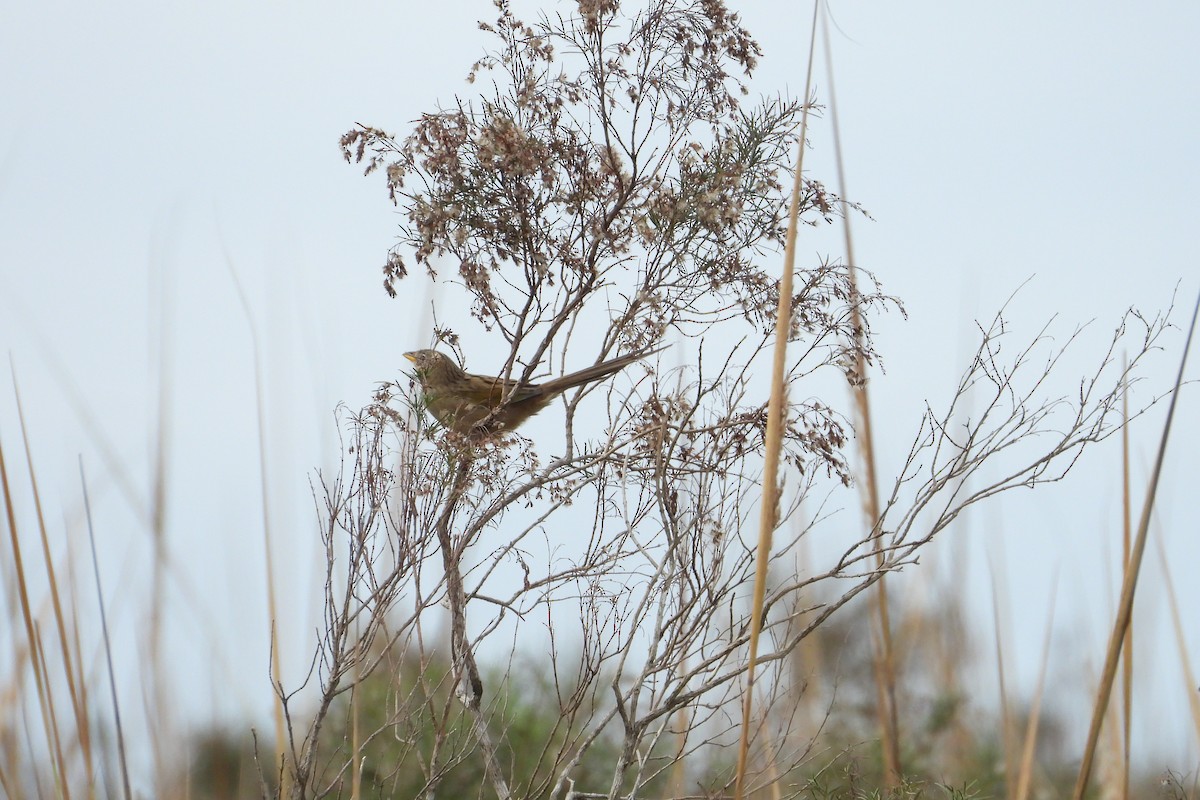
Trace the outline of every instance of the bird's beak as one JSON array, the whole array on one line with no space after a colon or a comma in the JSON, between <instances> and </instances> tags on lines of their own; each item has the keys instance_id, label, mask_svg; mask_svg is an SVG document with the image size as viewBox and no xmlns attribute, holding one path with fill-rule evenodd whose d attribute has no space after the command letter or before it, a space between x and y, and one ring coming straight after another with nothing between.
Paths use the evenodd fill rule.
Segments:
<instances>
[{"instance_id":1,"label":"bird's beak","mask_svg":"<svg viewBox=\"0 0 1200 800\"><path fill-rule=\"evenodd\" d=\"M417 360L413 352L405 352L402 356L411 362L416 363Z\"/></svg>"}]
</instances>

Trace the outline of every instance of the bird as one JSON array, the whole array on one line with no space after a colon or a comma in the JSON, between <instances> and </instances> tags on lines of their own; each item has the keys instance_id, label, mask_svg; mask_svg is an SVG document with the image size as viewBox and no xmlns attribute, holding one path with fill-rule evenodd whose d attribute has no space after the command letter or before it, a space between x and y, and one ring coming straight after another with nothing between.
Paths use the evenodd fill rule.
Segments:
<instances>
[{"instance_id":1,"label":"bird","mask_svg":"<svg viewBox=\"0 0 1200 800\"><path fill-rule=\"evenodd\" d=\"M564 392L575 387L607 378L629 365L663 348L640 351L599 363L585 369L539 384L468 373L444 353L430 348L403 353L404 357L415 365L414 374L421 386L425 406L441 425L460 434L491 434L514 430Z\"/></svg>"}]
</instances>

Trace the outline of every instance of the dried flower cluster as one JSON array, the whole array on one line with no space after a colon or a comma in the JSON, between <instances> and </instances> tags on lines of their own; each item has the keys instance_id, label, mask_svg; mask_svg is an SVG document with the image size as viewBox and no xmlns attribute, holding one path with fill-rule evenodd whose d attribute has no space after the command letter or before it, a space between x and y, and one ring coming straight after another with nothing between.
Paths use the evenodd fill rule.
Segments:
<instances>
[{"instance_id":1,"label":"dried flower cluster","mask_svg":"<svg viewBox=\"0 0 1200 800\"><path fill-rule=\"evenodd\" d=\"M342 138L344 156L385 172L390 198L406 212L400 239L384 267L385 287L394 295L397 281L408 275L407 250L433 276L444 262L453 264L479 322L501 333L514 349L531 348L525 362L536 365L552 342L565 348L573 324L593 303L603 302L611 321L601 348L647 346L673 328L695 337L732 315L741 315L763 333L771 328L777 301L777 281L758 262L764 254L775 258L785 228L782 184L794 155L801 102L770 99L745 109L738 98L746 89L734 74L749 75L759 47L721 2L659 2L625 18L617 2L580 3L578 16L548 18L527 26L500 1L498 20L482 27L500 39L499 50L474 64L471 80L490 78L495 93L422 118L403 141L373 127L357 127ZM796 298L797 330L821 336L840 323L838 312L847 295L844 270L820 268L808 272L805 292ZM837 201L816 181L807 181L802 216L810 223L830 218Z\"/></svg>"}]
</instances>

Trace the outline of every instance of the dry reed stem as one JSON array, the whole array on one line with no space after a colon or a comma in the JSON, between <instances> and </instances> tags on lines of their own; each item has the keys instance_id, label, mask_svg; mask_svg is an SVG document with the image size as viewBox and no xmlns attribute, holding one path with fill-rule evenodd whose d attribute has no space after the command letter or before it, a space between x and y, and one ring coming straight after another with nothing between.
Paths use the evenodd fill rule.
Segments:
<instances>
[{"instance_id":1,"label":"dry reed stem","mask_svg":"<svg viewBox=\"0 0 1200 800\"><path fill-rule=\"evenodd\" d=\"M65 617L53 558L51 554L48 534L32 454L27 424L14 366L10 357L10 370L19 421L37 522L41 546L60 649L76 730L83 758L87 765L87 772L91 774L91 749L86 710L83 706L71 655L72 649L68 641ZM51 720L54 724L57 735L57 720ZM47 680L48 693L53 691ZM51 693L48 697L53 707L53 699ZM45 668L44 652L41 660ZM65 772L65 762L62 766Z\"/></svg>"},{"instance_id":2,"label":"dry reed stem","mask_svg":"<svg viewBox=\"0 0 1200 800\"><path fill-rule=\"evenodd\" d=\"M84 755L85 779L90 797L94 796L96 783L95 766L91 748L91 729L88 690L82 655L83 651L82 642L80 637L78 591L79 584L74 572L74 559L68 557L66 561L67 574L67 585L70 590L70 600L72 647L73 651L78 657L75 661L77 672L74 678L75 683L79 690L79 705L83 712L82 722L77 731L80 741L81 751Z\"/></svg>"},{"instance_id":3,"label":"dry reed stem","mask_svg":"<svg viewBox=\"0 0 1200 800\"><path fill-rule=\"evenodd\" d=\"M859 381L854 392L857 419L856 432L866 474L863 500L865 515L875 547L876 568L882 573L885 563L881 539L882 529L876 463L874 455L872 420L863 352L865 348L863 324L860 309L861 296L858 290L856 261L854 257L844 164L842 154L831 50L827 18L823 18L823 32L827 73L829 80L830 107L834 149L838 178L838 193L843 209L842 222L844 232L848 274L851 291L851 326L855 333L855 373ZM875 673L885 787L892 788L901 783L898 712L895 694L895 662L886 578L881 574L877 582L875 610L878 624L874 639L876 644Z\"/></svg>"},{"instance_id":4,"label":"dry reed stem","mask_svg":"<svg viewBox=\"0 0 1200 800\"><path fill-rule=\"evenodd\" d=\"M787 341L791 330L793 278L800 198L803 181L803 160L806 140L816 35L820 4L814 3L796 166L789 208L789 218L776 319L771 390L768 407L765 440L763 487L750 629L749 650L734 795L735 800L741 800L744 796L751 721L753 714L754 680L773 532L778 522L779 490L778 470L781 450Z\"/></svg>"},{"instance_id":5,"label":"dry reed stem","mask_svg":"<svg viewBox=\"0 0 1200 800\"><path fill-rule=\"evenodd\" d=\"M1098 770L1097 784L1099 788L1101 798L1120 798L1121 785L1126 781L1123 776L1124 768L1122 761L1122 728L1118 703L1110 703L1107 711L1105 724L1102 729L1104 756Z\"/></svg>"},{"instance_id":6,"label":"dry reed stem","mask_svg":"<svg viewBox=\"0 0 1200 800\"><path fill-rule=\"evenodd\" d=\"M350 751L352 755L351 770L351 800L359 800L361 795L362 761L363 757L360 751L362 747L360 728L360 703L358 693L362 679L361 664L356 662L355 667L356 677L355 682L350 691L351 735Z\"/></svg>"},{"instance_id":7,"label":"dry reed stem","mask_svg":"<svg viewBox=\"0 0 1200 800\"><path fill-rule=\"evenodd\" d=\"M13 568L16 579L22 617L30 653L29 658L33 671L44 735L48 747L53 751L54 738L50 729L50 714L48 702L48 682L36 653L37 636L28 594L26 575L20 545L12 495L2 445L0 445L0 487L4 493L6 513L13 557Z\"/></svg>"},{"instance_id":8,"label":"dry reed stem","mask_svg":"<svg viewBox=\"0 0 1200 800\"><path fill-rule=\"evenodd\" d=\"M223 253L248 325L251 339L255 381L256 411L262 503L262 513L270 650L270 665L272 682L276 688L273 713L275 730L275 761L277 765L286 760L288 751L282 691L281 660L278 638L276 589L274 563L271 545L271 521L267 458L265 396L262 380L261 347L250 304L235 270L231 256L222 244ZM290 772L286 769L280 769L279 797L287 797L290 793Z\"/></svg>"},{"instance_id":9,"label":"dry reed stem","mask_svg":"<svg viewBox=\"0 0 1200 800\"><path fill-rule=\"evenodd\" d=\"M1001 746L1003 755L1006 795L1010 800L1015 800L1017 787L1017 762L1014 744L1014 730L1011 705L1008 699L1003 642L1003 627L1000 610L999 588L993 563L991 572L992 594L992 605L995 635L995 646L998 675L998 683L1001 721Z\"/></svg>"},{"instance_id":10,"label":"dry reed stem","mask_svg":"<svg viewBox=\"0 0 1200 800\"><path fill-rule=\"evenodd\" d=\"M1015 800L1027 800L1031 789L1038 729L1046 676L1048 668L1057 593L1057 577L1053 582L1043 642L1043 647L1038 680L1031 702L1029 717L1027 722L1020 765L1018 770L1016 790L1013 796Z\"/></svg>"},{"instance_id":11,"label":"dry reed stem","mask_svg":"<svg viewBox=\"0 0 1200 800\"><path fill-rule=\"evenodd\" d=\"M112 651L107 622L107 617L98 565L90 501L82 459L80 457L80 479L91 554L94 577L97 594L97 605L100 616L106 662L108 670L110 695L112 704L117 741L117 749L125 800L132 800L132 795L127 764L124 735L112 661Z\"/></svg>"},{"instance_id":12,"label":"dry reed stem","mask_svg":"<svg viewBox=\"0 0 1200 800\"><path fill-rule=\"evenodd\" d=\"M1165 456L1166 447L1183 379L1184 370L1200 309L1200 294L1198 294L1170 401L1156 459L1147 491L1129 564L1122 587L1117 616L1109 642L1102 675L1099 685L1087 741L1072 796L1074 800L1082 800L1087 787L1102 724L1109 702L1123 640L1130 623L1135 590L1148 534L1149 523Z\"/></svg>"},{"instance_id":13,"label":"dry reed stem","mask_svg":"<svg viewBox=\"0 0 1200 800\"><path fill-rule=\"evenodd\" d=\"M58 795L69 800L71 795L67 776L68 768L62 746L62 737L59 728L52 684L47 682L47 701L52 739L52 747L54 775ZM39 623L35 623L35 637L33 651L33 657L40 665L43 674L48 676L49 670Z\"/></svg>"},{"instance_id":14,"label":"dry reed stem","mask_svg":"<svg viewBox=\"0 0 1200 800\"><path fill-rule=\"evenodd\" d=\"M770 800L782 800L782 795L779 786L781 776L778 760L776 756L777 750L776 745L771 735L769 726L763 725L762 731L766 744L764 749L766 758L765 770L767 775L767 782L764 788L768 789Z\"/></svg>"},{"instance_id":15,"label":"dry reed stem","mask_svg":"<svg viewBox=\"0 0 1200 800\"><path fill-rule=\"evenodd\" d=\"M1168 562L1161 538L1157 539L1158 552L1171 614L1174 632L1179 653L1181 668L1184 680L1183 691L1188 696L1196 743L1200 743L1200 692L1196 691L1197 681L1190 660L1176 593L1175 593Z\"/></svg>"},{"instance_id":16,"label":"dry reed stem","mask_svg":"<svg viewBox=\"0 0 1200 800\"><path fill-rule=\"evenodd\" d=\"M152 474L150 529L153 546L153 569L149 607L150 617L148 649L149 653L148 674L149 692L144 696L146 723L150 736L156 782L160 794L165 794L168 780L166 769L168 762L164 749L172 739L169 715L172 707L164 684L163 647L165 576L169 558L166 530L169 423L170 394L168 359L170 348L170 322L172 315L167 305L167 281L164 276L161 286L161 329L158 336L159 358L158 410Z\"/></svg>"},{"instance_id":17,"label":"dry reed stem","mask_svg":"<svg viewBox=\"0 0 1200 800\"><path fill-rule=\"evenodd\" d=\"M1134 624L1132 618L1123 643L1122 671L1123 715L1122 724L1123 747L1122 756L1122 779L1121 800L1129 800L1131 739ZM1132 507L1131 498L1128 401L1127 392L1122 392L1122 539L1123 577L1128 573L1131 550ZM1123 374L1127 369L1127 356L1123 355ZM1127 388L1127 380L1122 382Z\"/></svg>"}]
</instances>

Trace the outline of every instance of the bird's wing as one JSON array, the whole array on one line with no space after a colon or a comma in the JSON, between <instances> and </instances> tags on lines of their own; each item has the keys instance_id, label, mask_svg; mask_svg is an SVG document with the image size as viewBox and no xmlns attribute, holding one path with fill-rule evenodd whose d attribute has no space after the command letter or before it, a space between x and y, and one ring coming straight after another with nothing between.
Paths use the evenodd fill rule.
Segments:
<instances>
[{"instance_id":1,"label":"bird's wing","mask_svg":"<svg viewBox=\"0 0 1200 800\"><path fill-rule=\"evenodd\" d=\"M477 398L480 402L485 402L492 406L497 406L507 398L509 403L516 403L528 399L541 393L542 389L541 385L511 380L504 380L498 377L472 374L471 378L477 380L480 386L487 386L485 395Z\"/></svg>"}]
</instances>

